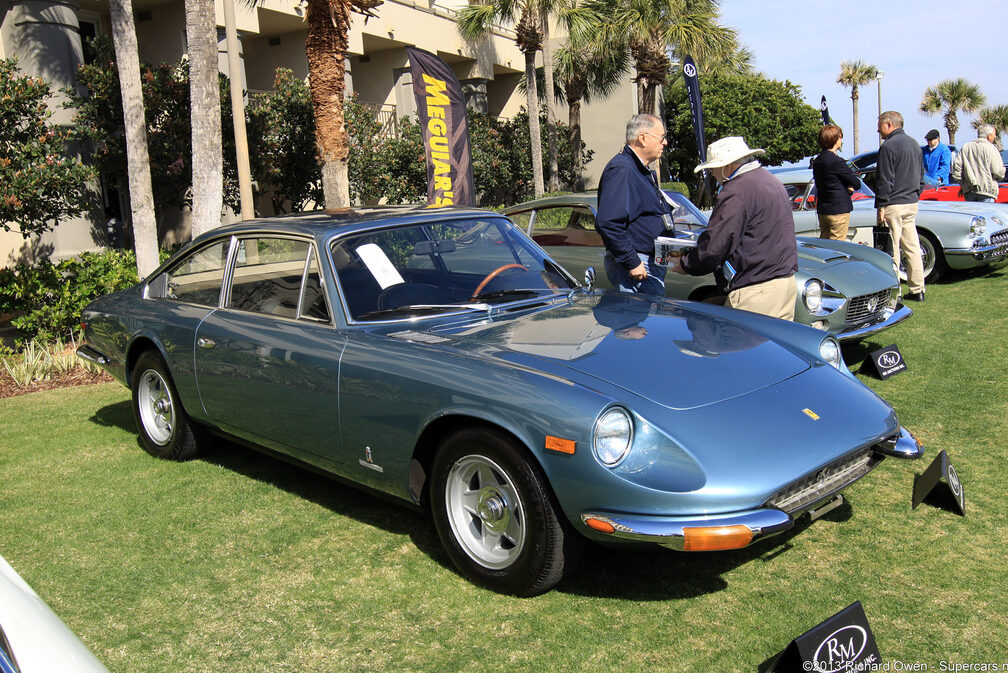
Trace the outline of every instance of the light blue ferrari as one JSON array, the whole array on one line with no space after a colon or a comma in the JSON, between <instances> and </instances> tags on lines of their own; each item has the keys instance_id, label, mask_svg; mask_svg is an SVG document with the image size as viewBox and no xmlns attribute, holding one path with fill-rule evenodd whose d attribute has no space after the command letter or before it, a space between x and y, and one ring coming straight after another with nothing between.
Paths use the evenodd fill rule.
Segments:
<instances>
[{"instance_id":1,"label":"light blue ferrari","mask_svg":"<svg viewBox=\"0 0 1008 673\"><path fill-rule=\"evenodd\" d=\"M83 313L86 340L79 355L101 364L130 389L141 442L154 455L177 459L193 458L222 434L430 511L444 548L465 577L497 591L529 596L549 590L572 568L586 539L609 544L652 544L678 550L735 549L793 527L797 516L835 504L837 495L888 456L919 458L923 447L900 425L892 408L845 369L836 337L806 326L700 303L597 292L580 285L504 216L472 209L379 208L340 214L301 214L224 226L199 237L136 287L96 300Z\"/></svg>"}]
</instances>

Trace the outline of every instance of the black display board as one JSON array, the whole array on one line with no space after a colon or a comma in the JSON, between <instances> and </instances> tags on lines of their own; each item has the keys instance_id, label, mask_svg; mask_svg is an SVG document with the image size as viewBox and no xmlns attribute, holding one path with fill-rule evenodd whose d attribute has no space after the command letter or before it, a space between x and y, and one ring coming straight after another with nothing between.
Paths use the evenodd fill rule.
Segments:
<instances>
[{"instance_id":1,"label":"black display board","mask_svg":"<svg viewBox=\"0 0 1008 673\"><path fill-rule=\"evenodd\" d=\"M950 494L954 506L963 517L965 513L965 498L963 486L945 451L942 450L923 473L914 477L912 500L912 509L916 509L918 505L928 497L940 484L947 489L946 495Z\"/></svg>"},{"instance_id":2,"label":"black display board","mask_svg":"<svg viewBox=\"0 0 1008 673\"><path fill-rule=\"evenodd\" d=\"M862 364L859 373L870 375L884 380L907 369L906 362L895 343L887 347L872 351Z\"/></svg>"},{"instance_id":3,"label":"black display board","mask_svg":"<svg viewBox=\"0 0 1008 673\"><path fill-rule=\"evenodd\" d=\"M860 601L856 602L809 630L791 642L767 670L782 673L809 671L818 671L822 673L837 673L843 671L870 670L881 663L880 654Z\"/></svg>"}]
</instances>

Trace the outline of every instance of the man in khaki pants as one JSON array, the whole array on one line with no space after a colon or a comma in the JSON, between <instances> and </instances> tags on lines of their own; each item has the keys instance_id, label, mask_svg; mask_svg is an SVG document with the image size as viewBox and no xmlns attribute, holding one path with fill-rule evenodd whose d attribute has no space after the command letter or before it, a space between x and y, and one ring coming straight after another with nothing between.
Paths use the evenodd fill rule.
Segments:
<instances>
[{"instance_id":1,"label":"man in khaki pants","mask_svg":"<svg viewBox=\"0 0 1008 673\"><path fill-rule=\"evenodd\" d=\"M924 301L924 277L919 238L915 224L924 172L922 153L919 144L903 131L903 115L894 111L886 111L879 116L878 131L884 140L878 152L876 194L877 224L885 223L889 229L894 259L894 266L898 274L900 253L906 260L908 292L903 298L914 301Z\"/></svg>"}]
</instances>

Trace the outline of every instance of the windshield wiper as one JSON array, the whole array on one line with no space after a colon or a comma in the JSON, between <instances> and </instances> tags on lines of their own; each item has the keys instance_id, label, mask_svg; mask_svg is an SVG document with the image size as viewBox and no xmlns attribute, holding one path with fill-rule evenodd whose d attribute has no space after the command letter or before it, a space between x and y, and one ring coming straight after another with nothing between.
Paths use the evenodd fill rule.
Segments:
<instances>
[{"instance_id":1,"label":"windshield wiper","mask_svg":"<svg viewBox=\"0 0 1008 673\"><path fill-rule=\"evenodd\" d=\"M553 290L543 289L509 289L480 294L472 299L483 301L498 299L513 299L535 297L544 292L554 292Z\"/></svg>"},{"instance_id":2,"label":"windshield wiper","mask_svg":"<svg viewBox=\"0 0 1008 673\"><path fill-rule=\"evenodd\" d=\"M417 304L394 307L370 312L357 316L357 320L385 317L407 316L413 314L435 313L443 311L455 310L488 311L492 308L488 303L461 303L459 304Z\"/></svg>"}]
</instances>

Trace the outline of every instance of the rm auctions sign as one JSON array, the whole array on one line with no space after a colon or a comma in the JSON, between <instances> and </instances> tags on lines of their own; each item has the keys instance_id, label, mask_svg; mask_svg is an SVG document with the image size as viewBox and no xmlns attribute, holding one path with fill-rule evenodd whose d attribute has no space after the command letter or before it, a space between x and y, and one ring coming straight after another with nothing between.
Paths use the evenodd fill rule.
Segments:
<instances>
[{"instance_id":1,"label":"rm auctions sign","mask_svg":"<svg viewBox=\"0 0 1008 673\"><path fill-rule=\"evenodd\" d=\"M863 363L859 372L879 377L884 380L907 369L906 362L895 343L887 347L872 351Z\"/></svg>"},{"instance_id":2,"label":"rm auctions sign","mask_svg":"<svg viewBox=\"0 0 1008 673\"><path fill-rule=\"evenodd\" d=\"M850 671L864 671L879 670L883 664L872 632L860 602L856 602L793 640L770 667L770 671L784 672L799 671L813 671L821 673L838 673Z\"/></svg>"}]
</instances>

